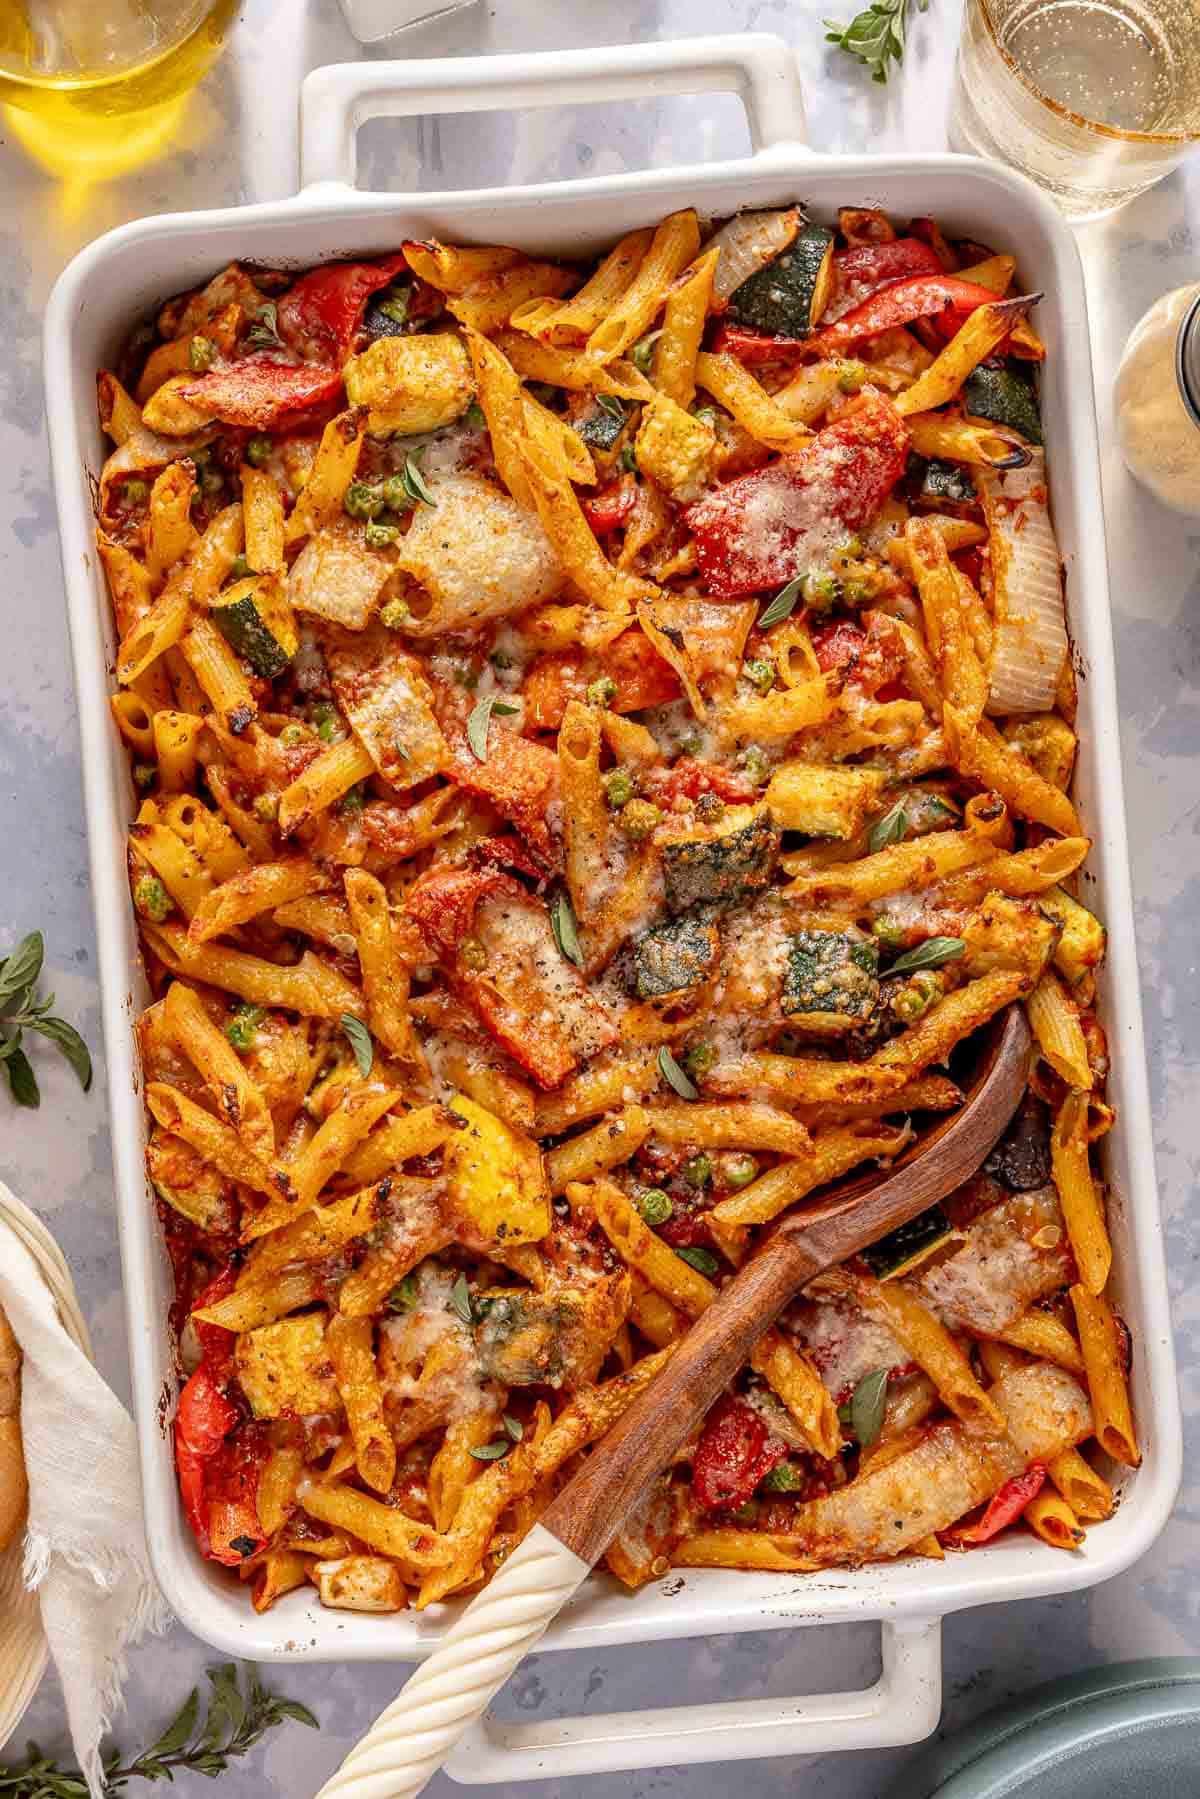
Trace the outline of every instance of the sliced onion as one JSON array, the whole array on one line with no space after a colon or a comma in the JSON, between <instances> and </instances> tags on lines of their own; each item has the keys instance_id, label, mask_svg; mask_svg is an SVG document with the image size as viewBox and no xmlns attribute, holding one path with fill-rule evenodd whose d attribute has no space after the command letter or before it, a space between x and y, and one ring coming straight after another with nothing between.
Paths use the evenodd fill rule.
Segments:
<instances>
[{"instance_id":1,"label":"sliced onion","mask_svg":"<svg viewBox=\"0 0 1200 1799\"><path fill-rule=\"evenodd\" d=\"M1037 449L1026 467L1008 470L979 470L976 477L989 529L995 627L989 678L988 713L1000 715L1048 711L1052 706L1068 646L1062 585L1061 561L1047 506L1044 451Z\"/></svg>"},{"instance_id":2,"label":"sliced onion","mask_svg":"<svg viewBox=\"0 0 1200 1799\"><path fill-rule=\"evenodd\" d=\"M804 218L800 208L794 207L783 211L760 211L740 213L728 221L706 245L706 249L718 248L720 253L713 279L712 299L715 310L723 309L731 296L748 278L770 263L792 243Z\"/></svg>"}]
</instances>

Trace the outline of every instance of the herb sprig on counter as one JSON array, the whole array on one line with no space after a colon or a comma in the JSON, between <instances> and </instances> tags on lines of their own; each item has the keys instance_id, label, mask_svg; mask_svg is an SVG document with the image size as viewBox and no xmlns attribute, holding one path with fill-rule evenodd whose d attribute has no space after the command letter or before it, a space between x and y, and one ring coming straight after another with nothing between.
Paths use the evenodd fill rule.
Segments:
<instances>
[{"instance_id":1,"label":"herb sprig on counter","mask_svg":"<svg viewBox=\"0 0 1200 1799\"><path fill-rule=\"evenodd\" d=\"M105 1793L112 1796L123 1791L132 1780L171 1781L177 1771L190 1771L212 1778L226 1771L230 1761L247 1754L267 1732L289 1718L318 1730L317 1718L300 1702L280 1698L264 1687L254 1666L247 1666L240 1682L238 1665L230 1663L207 1669L211 1688L204 1724L199 1726L200 1694L195 1688L157 1741L127 1764L116 1750L105 1761ZM76 1769L62 1769L31 1742L25 1764L18 1768L0 1767L0 1799L89 1799L86 1781Z\"/></svg>"},{"instance_id":2,"label":"herb sprig on counter","mask_svg":"<svg viewBox=\"0 0 1200 1799\"><path fill-rule=\"evenodd\" d=\"M40 1000L36 992L44 961L44 942L41 932L35 930L22 939L11 953L0 962L0 1065L6 1074L10 1092L17 1105L37 1109L41 1097L34 1069L22 1045L25 1032L32 1032L54 1043L74 1070L85 1092L91 1088L92 1062L86 1043L74 1026L53 1014L54 994ZM0 1795L6 1790L0 1782Z\"/></svg>"},{"instance_id":3,"label":"herb sprig on counter","mask_svg":"<svg viewBox=\"0 0 1200 1799\"><path fill-rule=\"evenodd\" d=\"M900 64L904 56L909 0L873 0L872 4L854 17L847 27L828 19L824 21L827 27L826 40L863 62L877 83L886 83L890 61ZM929 0L914 0L920 11L927 11Z\"/></svg>"}]
</instances>

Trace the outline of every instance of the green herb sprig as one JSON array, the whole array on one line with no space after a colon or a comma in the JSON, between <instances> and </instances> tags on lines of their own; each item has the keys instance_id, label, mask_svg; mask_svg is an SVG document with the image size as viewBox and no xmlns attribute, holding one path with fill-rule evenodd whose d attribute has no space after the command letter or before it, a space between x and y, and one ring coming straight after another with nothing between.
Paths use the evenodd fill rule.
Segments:
<instances>
[{"instance_id":1,"label":"green herb sprig","mask_svg":"<svg viewBox=\"0 0 1200 1799\"><path fill-rule=\"evenodd\" d=\"M272 1729L288 1718L318 1730L318 1721L304 1704L279 1697L264 1687L255 1668L247 1665L240 1680L238 1665L229 1663L206 1670L211 1687L205 1720L199 1727L200 1695L194 1688L175 1717L155 1743L126 1764L116 1750L105 1760L105 1794L118 1795L134 1780L172 1781L177 1771L195 1772L211 1779L226 1771L230 1762L247 1754ZM5 1799L88 1799L88 1788L81 1772L62 1768L30 1742L25 1763L18 1767L0 1766L0 1795Z\"/></svg>"},{"instance_id":2,"label":"green herb sprig","mask_svg":"<svg viewBox=\"0 0 1200 1799\"><path fill-rule=\"evenodd\" d=\"M901 63L904 55L909 0L873 0L872 4L853 18L847 26L826 19L826 40L858 59L871 71L873 81L886 84L889 62ZM928 0L914 0L919 10L924 13L928 7Z\"/></svg>"},{"instance_id":3,"label":"green herb sprig","mask_svg":"<svg viewBox=\"0 0 1200 1799\"><path fill-rule=\"evenodd\" d=\"M24 1033L30 1031L54 1043L74 1070L85 1093L92 1084L92 1062L86 1043L75 1027L52 1013L54 994L40 1000L36 992L44 961L44 942L40 930L27 934L0 964L0 1065L5 1070L12 1099L19 1105L33 1109L39 1108L41 1097L34 1069L22 1045Z\"/></svg>"}]
</instances>

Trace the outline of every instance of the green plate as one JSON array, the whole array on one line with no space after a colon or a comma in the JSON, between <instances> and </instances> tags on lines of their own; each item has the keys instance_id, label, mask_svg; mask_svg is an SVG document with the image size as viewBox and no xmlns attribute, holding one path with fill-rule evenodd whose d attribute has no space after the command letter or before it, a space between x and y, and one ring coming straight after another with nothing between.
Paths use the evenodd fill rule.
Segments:
<instances>
[{"instance_id":1,"label":"green plate","mask_svg":"<svg viewBox=\"0 0 1200 1799\"><path fill-rule=\"evenodd\" d=\"M1195 1799L1200 1793L1200 1661L1187 1657L1124 1662L1050 1683L993 1712L910 1763L886 1799Z\"/></svg>"}]
</instances>

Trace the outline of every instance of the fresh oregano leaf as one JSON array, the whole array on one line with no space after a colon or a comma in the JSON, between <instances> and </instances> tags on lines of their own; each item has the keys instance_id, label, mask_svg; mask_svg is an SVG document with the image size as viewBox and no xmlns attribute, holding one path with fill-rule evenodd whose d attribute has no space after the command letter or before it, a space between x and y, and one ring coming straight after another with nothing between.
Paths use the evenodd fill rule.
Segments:
<instances>
[{"instance_id":1,"label":"fresh oregano leaf","mask_svg":"<svg viewBox=\"0 0 1200 1799\"><path fill-rule=\"evenodd\" d=\"M16 1046L6 1057L3 1064L6 1072L12 1097L18 1105L31 1109L38 1109L40 1105L40 1092L33 1068L23 1050Z\"/></svg>"},{"instance_id":2,"label":"fresh oregano leaf","mask_svg":"<svg viewBox=\"0 0 1200 1799\"><path fill-rule=\"evenodd\" d=\"M470 715L467 726L468 741L473 753L480 762L486 762L488 754L488 732L493 712L499 716L515 716L519 709L502 701L497 694L491 693L484 696L477 702Z\"/></svg>"},{"instance_id":3,"label":"fresh oregano leaf","mask_svg":"<svg viewBox=\"0 0 1200 1799\"><path fill-rule=\"evenodd\" d=\"M374 1050L371 1035L368 1029L358 1018L348 1013L343 1013L338 1021L351 1046L360 1075L365 1080L370 1074L373 1066Z\"/></svg>"},{"instance_id":4,"label":"fresh oregano leaf","mask_svg":"<svg viewBox=\"0 0 1200 1799\"><path fill-rule=\"evenodd\" d=\"M924 969L932 969L959 958L965 953L966 945L963 939L949 937L933 937L900 956L891 966L887 973L893 975L914 972Z\"/></svg>"},{"instance_id":5,"label":"fresh oregano leaf","mask_svg":"<svg viewBox=\"0 0 1200 1799\"><path fill-rule=\"evenodd\" d=\"M667 1046L663 1045L659 1051L657 1060L659 1069L663 1077L679 1096L687 1100L695 1100L699 1098L699 1089L675 1058Z\"/></svg>"},{"instance_id":6,"label":"fresh oregano leaf","mask_svg":"<svg viewBox=\"0 0 1200 1799\"><path fill-rule=\"evenodd\" d=\"M87 1045L78 1031L66 1021L52 1016L39 1016L30 1020L30 1028L56 1044L76 1074L84 1092L90 1091L93 1074L91 1057Z\"/></svg>"},{"instance_id":7,"label":"fresh oregano leaf","mask_svg":"<svg viewBox=\"0 0 1200 1799\"><path fill-rule=\"evenodd\" d=\"M800 598L803 586L803 576L799 576L788 582L766 606L756 622L759 630L766 630L789 617L794 610Z\"/></svg>"},{"instance_id":8,"label":"fresh oregano leaf","mask_svg":"<svg viewBox=\"0 0 1200 1799\"><path fill-rule=\"evenodd\" d=\"M472 1448L468 1451L473 1458L482 1461L492 1461L502 1459L510 1453L512 1445L507 1439L497 1439Z\"/></svg>"},{"instance_id":9,"label":"fresh oregano leaf","mask_svg":"<svg viewBox=\"0 0 1200 1799\"><path fill-rule=\"evenodd\" d=\"M506 1434L514 1444L522 1440L524 1433L524 1425L520 1420L508 1414L504 1414L502 1420Z\"/></svg>"},{"instance_id":10,"label":"fresh oregano leaf","mask_svg":"<svg viewBox=\"0 0 1200 1799\"><path fill-rule=\"evenodd\" d=\"M35 930L22 939L0 966L0 1004L34 986L41 972L44 958L44 940L41 932Z\"/></svg>"},{"instance_id":11,"label":"fresh oregano leaf","mask_svg":"<svg viewBox=\"0 0 1200 1799\"><path fill-rule=\"evenodd\" d=\"M432 507L436 507L436 501L424 478L416 457L411 454L406 457L402 475L402 483L406 492L415 503L421 503Z\"/></svg>"},{"instance_id":12,"label":"fresh oregano leaf","mask_svg":"<svg viewBox=\"0 0 1200 1799\"><path fill-rule=\"evenodd\" d=\"M871 1446L879 1437L885 1413L888 1372L887 1368L879 1368L864 1376L856 1385L850 1404L850 1425L860 1446L864 1448Z\"/></svg>"},{"instance_id":13,"label":"fresh oregano leaf","mask_svg":"<svg viewBox=\"0 0 1200 1799\"><path fill-rule=\"evenodd\" d=\"M874 854L903 840L909 825L909 816L903 802L898 802L875 823L868 836L867 845L869 853Z\"/></svg>"},{"instance_id":14,"label":"fresh oregano leaf","mask_svg":"<svg viewBox=\"0 0 1200 1799\"><path fill-rule=\"evenodd\" d=\"M460 1273L453 1285L449 1297L449 1303L451 1308L465 1325L469 1327L474 1323L474 1311L470 1292L465 1274Z\"/></svg>"},{"instance_id":15,"label":"fresh oregano leaf","mask_svg":"<svg viewBox=\"0 0 1200 1799\"><path fill-rule=\"evenodd\" d=\"M565 958L582 969L584 958L579 941L576 922L569 895L564 890L556 894L550 904L549 911L553 931L558 948Z\"/></svg>"}]
</instances>

